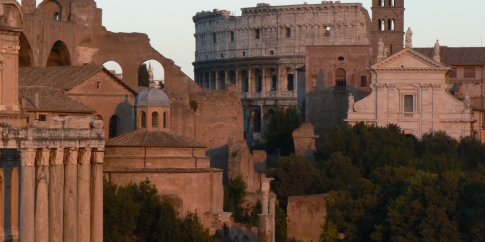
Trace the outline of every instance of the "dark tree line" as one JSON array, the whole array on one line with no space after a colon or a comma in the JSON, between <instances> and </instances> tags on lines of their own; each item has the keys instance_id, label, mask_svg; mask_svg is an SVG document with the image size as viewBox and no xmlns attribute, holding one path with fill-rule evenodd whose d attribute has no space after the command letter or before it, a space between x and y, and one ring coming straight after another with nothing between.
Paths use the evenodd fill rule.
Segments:
<instances>
[{"instance_id":1,"label":"dark tree line","mask_svg":"<svg viewBox=\"0 0 485 242\"><path fill-rule=\"evenodd\" d=\"M132 241L181 241L190 242L194 241L203 242L212 242L217 240L210 236L208 230L204 229L197 214L195 213L188 213L182 220L172 205L167 202L163 202L158 195L158 192L155 186L150 184L149 179L139 183L131 183L125 186L119 186L105 181L104 186L104 241L111 241L115 242Z\"/></svg>"},{"instance_id":2,"label":"dark tree line","mask_svg":"<svg viewBox=\"0 0 485 242\"><path fill-rule=\"evenodd\" d=\"M367 126L360 122L354 126L335 126L328 135L324 146L315 153L316 164L310 164L304 157L294 156L279 159L276 168L269 171L268 175L275 178L272 184L272 189L284 205L289 196L330 192L332 196L327 205L328 216L322 236L322 241L485 241L485 145L469 136L458 141L453 139L443 132L425 135L420 141L404 134L398 126L392 125L385 127Z\"/></svg>"}]
</instances>

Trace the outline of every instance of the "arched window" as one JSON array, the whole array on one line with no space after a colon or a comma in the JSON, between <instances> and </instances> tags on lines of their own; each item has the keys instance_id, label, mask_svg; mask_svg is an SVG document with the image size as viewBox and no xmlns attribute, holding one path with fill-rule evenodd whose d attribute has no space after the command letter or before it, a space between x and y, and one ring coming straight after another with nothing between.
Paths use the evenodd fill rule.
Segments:
<instances>
[{"instance_id":1,"label":"arched window","mask_svg":"<svg viewBox=\"0 0 485 242\"><path fill-rule=\"evenodd\" d=\"M146 128L147 125L146 120L146 113L142 111L141 114L141 128Z\"/></svg>"},{"instance_id":2,"label":"arched window","mask_svg":"<svg viewBox=\"0 0 485 242\"><path fill-rule=\"evenodd\" d=\"M389 0L389 6L395 6L395 0Z\"/></svg>"},{"instance_id":3,"label":"arched window","mask_svg":"<svg viewBox=\"0 0 485 242\"><path fill-rule=\"evenodd\" d=\"M56 20L60 20L60 18L61 18L59 13L56 12L54 15L54 19Z\"/></svg>"},{"instance_id":4,"label":"arched window","mask_svg":"<svg viewBox=\"0 0 485 242\"><path fill-rule=\"evenodd\" d=\"M242 79L242 91L244 92L248 92L249 86L249 82L248 78L247 73L246 71L242 71L241 77Z\"/></svg>"},{"instance_id":5,"label":"arched window","mask_svg":"<svg viewBox=\"0 0 485 242\"><path fill-rule=\"evenodd\" d=\"M385 5L385 0L379 0L379 6L384 7Z\"/></svg>"},{"instance_id":6,"label":"arched window","mask_svg":"<svg viewBox=\"0 0 485 242\"><path fill-rule=\"evenodd\" d=\"M335 77L335 81L336 81L335 85L338 87L345 87L346 85L346 71L343 69L340 68L336 70Z\"/></svg>"},{"instance_id":7,"label":"arched window","mask_svg":"<svg viewBox=\"0 0 485 242\"><path fill-rule=\"evenodd\" d=\"M277 85L278 79L276 74L273 74L272 77L272 81L271 90L273 91L277 90Z\"/></svg>"},{"instance_id":8,"label":"arched window","mask_svg":"<svg viewBox=\"0 0 485 242\"><path fill-rule=\"evenodd\" d=\"M158 128L159 118L158 112L153 112L152 115L152 128Z\"/></svg>"},{"instance_id":9,"label":"arched window","mask_svg":"<svg viewBox=\"0 0 485 242\"><path fill-rule=\"evenodd\" d=\"M388 22L388 30L394 31L395 29L395 20L393 19L389 19Z\"/></svg>"},{"instance_id":10,"label":"arched window","mask_svg":"<svg viewBox=\"0 0 485 242\"><path fill-rule=\"evenodd\" d=\"M253 110L251 113L251 124L254 133L260 133L261 131L261 112L260 114L259 110Z\"/></svg>"},{"instance_id":11,"label":"arched window","mask_svg":"<svg viewBox=\"0 0 485 242\"><path fill-rule=\"evenodd\" d=\"M164 112L163 115L163 128L167 128L168 124L167 126L167 112Z\"/></svg>"},{"instance_id":12,"label":"arched window","mask_svg":"<svg viewBox=\"0 0 485 242\"><path fill-rule=\"evenodd\" d=\"M380 21L379 19L379 29L380 31L384 31L385 29L385 20L381 19Z\"/></svg>"},{"instance_id":13,"label":"arched window","mask_svg":"<svg viewBox=\"0 0 485 242\"><path fill-rule=\"evenodd\" d=\"M256 92L261 92L262 90L262 76L261 71L262 70L256 69Z\"/></svg>"},{"instance_id":14,"label":"arched window","mask_svg":"<svg viewBox=\"0 0 485 242\"><path fill-rule=\"evenodd\" d=\"M109 124L109 138L113 138L119 135L118 129L119 130L120 119L117 115L113 115L110 119Z\"/></svg>"}]
</instances>

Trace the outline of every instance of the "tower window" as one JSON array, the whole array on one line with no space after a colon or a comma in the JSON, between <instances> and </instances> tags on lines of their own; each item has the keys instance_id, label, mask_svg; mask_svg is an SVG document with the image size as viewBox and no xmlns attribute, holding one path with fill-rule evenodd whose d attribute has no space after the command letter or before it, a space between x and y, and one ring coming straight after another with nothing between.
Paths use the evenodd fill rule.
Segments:
<instances>
[{"instance_id":1,"label":"tower window","mask_svg":"<svg viewBox=\"0 0 485 242\"><path fill-rule=\"evenodd\" d=\"M230 34L230 41L233 42L234 40L234 31L231 31Z\"/></svg>"},{"instance_id":2,"label":"tower window","mask_svg":"<svg viewBox=\"0 0 485 242\"><path fill-rule=\"evenodd\" d=\"M216 33L213 33L213 43L217 43L217 38Z\"/></svg>"},{"instance_id":3,"label":"tower window","mask_svg":"<svg viewBox=\"0 0 485 242\"><path fill-rule=\"evenodd\" d=\"M389 6L395 6L395 0L389 0Z\"/></svg>"},{"instance_id":4,"label":"tower window","mask_svg":"<svg viewBox=\"0 0 485 242\"><path fill-rule=\"evenodd\" d=\"M285 27L285 36L287 37L291 37L291 30L288 26L286 29Z\"/></svg>"},{"instance_id":5,"label":"tower window","mask_svg":"<svg viewBox=\"0 0 485 242\"><path fill-rule=\"evenodd\" d=\"M379 21L379 29L380 31L384 31L385 29L385 20L381 19L377 20Z\"/></svg>"},{"instance_id":6,"label":"tower window","mask_svg":"<svg viewBox=\"0 0 485 242\"><path fill-rule=\"evenodd\" d=\"M379 0L379 6L384 7L385 5L385 0Z\"/></svg>"},{"instance_id":7,"label":"tower window","mask_svg":"<svg viewBox=\"0 0 485 242\"><path fill-rule=\"evenodd\" d=\"M393 19L389 19L388 22L389 22L388 26L388 30L394 31L395 29L395 20Z\"/></svg>"},{"instance_id":8,"label":"tower window","mask_svg":"<svg viewBox=\"0 0 485 242\"><path fill-rule=\"evenodd\" d=\"M168 123L167 120L167 112L164 112L163 115L163 128L167 128L168 125L166 124Z\"/></svg>"},{"instance_id":9,"label":"tower window","mask_svg":"<svg viewBox=\"0 0 485 242\"><path fill-rule=\"evenodd\" d=\"M260 29L255 29L254 32L254 38L256 39L260 39Z\"/></svg>"},{"instance_id":10,"label":"tower window","mask_svg":"<svg viewBox=\"0 0 485 242\"><path fill-rule=\"evenodd\" d=\"M146 113L142 111L141 114L141 128L145 128L147 127L146 118Z\"/></svg>"}]
</instances>

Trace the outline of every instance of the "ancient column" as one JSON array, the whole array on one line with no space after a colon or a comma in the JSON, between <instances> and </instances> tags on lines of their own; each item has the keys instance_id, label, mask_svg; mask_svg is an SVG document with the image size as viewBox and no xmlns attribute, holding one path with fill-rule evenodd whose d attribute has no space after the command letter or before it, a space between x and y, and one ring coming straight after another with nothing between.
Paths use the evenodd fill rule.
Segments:
<instances>
[{"instance_id":1,"label":"ancient column","mask_svg":"<svg viewBox=\"0 0 485 242\"><path fill-rule=\"evenodd\" d=\"M35 192L35 166L34 168L35 156L36 154L34 149L21 149L20 185L20 208L19 237L19 242L29 242L34 241L34 216L35 208L34 210Z\"/></svg>"},{"instance_id":2,"label":"ancient column","mask_svg":"<svg viewBox=\"0 0 485 242\"><path fill-rule=\"evenodd\" d=\"M63 230L63 235L64 241L70 241L77 242L77 205L78 201L77 196L77 168L78 150L73 148L66 150L67 153L65 161L64 184L64 190L63 199L64 204L63 209L64 213Z\"/></svg>"},{"instance_id":3,"label":"ancient column","mask_svg":"<svg viewBox=\"0 0 485 242\"><path fill-rule=\"evenodd\" d=\"M92 152L91 169L91 233L91 242L103 242L103 170L104 150L97 150Z\"/></svg>"},{"instance_id":4,"label":"ancient column","mask_svg":"<svg viewBox=\"0 0 485 242\"><path fill-rule=\"evenodd\" d=\"M50 155L49 178L49 237L51 242L63 242L63 204L64 166L64 150L61 148L52 150Z\"/></svg>"},{"instance_id":5,"label":"ancient column","mask_svg":"<svg viewBox=\"0 0 485 242\"><path fill-rule=\"evenodd\" d=\"M90 172L91 148L83 148L79 150L78 164L78 187L77 191L78 195L78 207L77 211L78 219L77 225L78 241L81 242L89 241L90 237L90 201L91 203L90 194L90 178L91 170Z\"/></svg>"},{"instance_id":6,"label":"ancient column","mask_svg":"<svg viewBox=\"0 0 485 242\"><path fill-rule=\"evenodd\" d=\"M36 163L37 168L36 175L36 190L35 213L35 242L49 242L49 208L48 195L49 173L49 165L50 149L42 149L37 152Z\"/></svg>"}]
</instances>

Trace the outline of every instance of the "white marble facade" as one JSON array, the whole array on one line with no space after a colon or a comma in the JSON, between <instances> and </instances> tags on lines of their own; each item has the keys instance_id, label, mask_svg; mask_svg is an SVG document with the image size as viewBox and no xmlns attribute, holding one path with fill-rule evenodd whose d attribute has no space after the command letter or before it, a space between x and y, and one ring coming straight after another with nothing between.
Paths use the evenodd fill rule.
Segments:
<instances>
[{"instance_id":1,"label":"white marble facade","mask_svg":"<svg viewBox=\"0 0 485 242\"><path fill-rule=\"evenodd\" d=\"M466 98L462 100L456 98L447 92L446 75L452 67L439 62L439 58L432 59L419 53L411 48L406 48L401 51L380 61L369 67L372 75L372 91L367 97L354 102L353 97L349 95L349 109L346 121L351 124L361 121L380 126L385 126L389 124L397 124L407 134L420 138L425 134L442 130L455 139L474 134L472 126L475 121L472 110Z\"/></svg>"}]
</instances>

